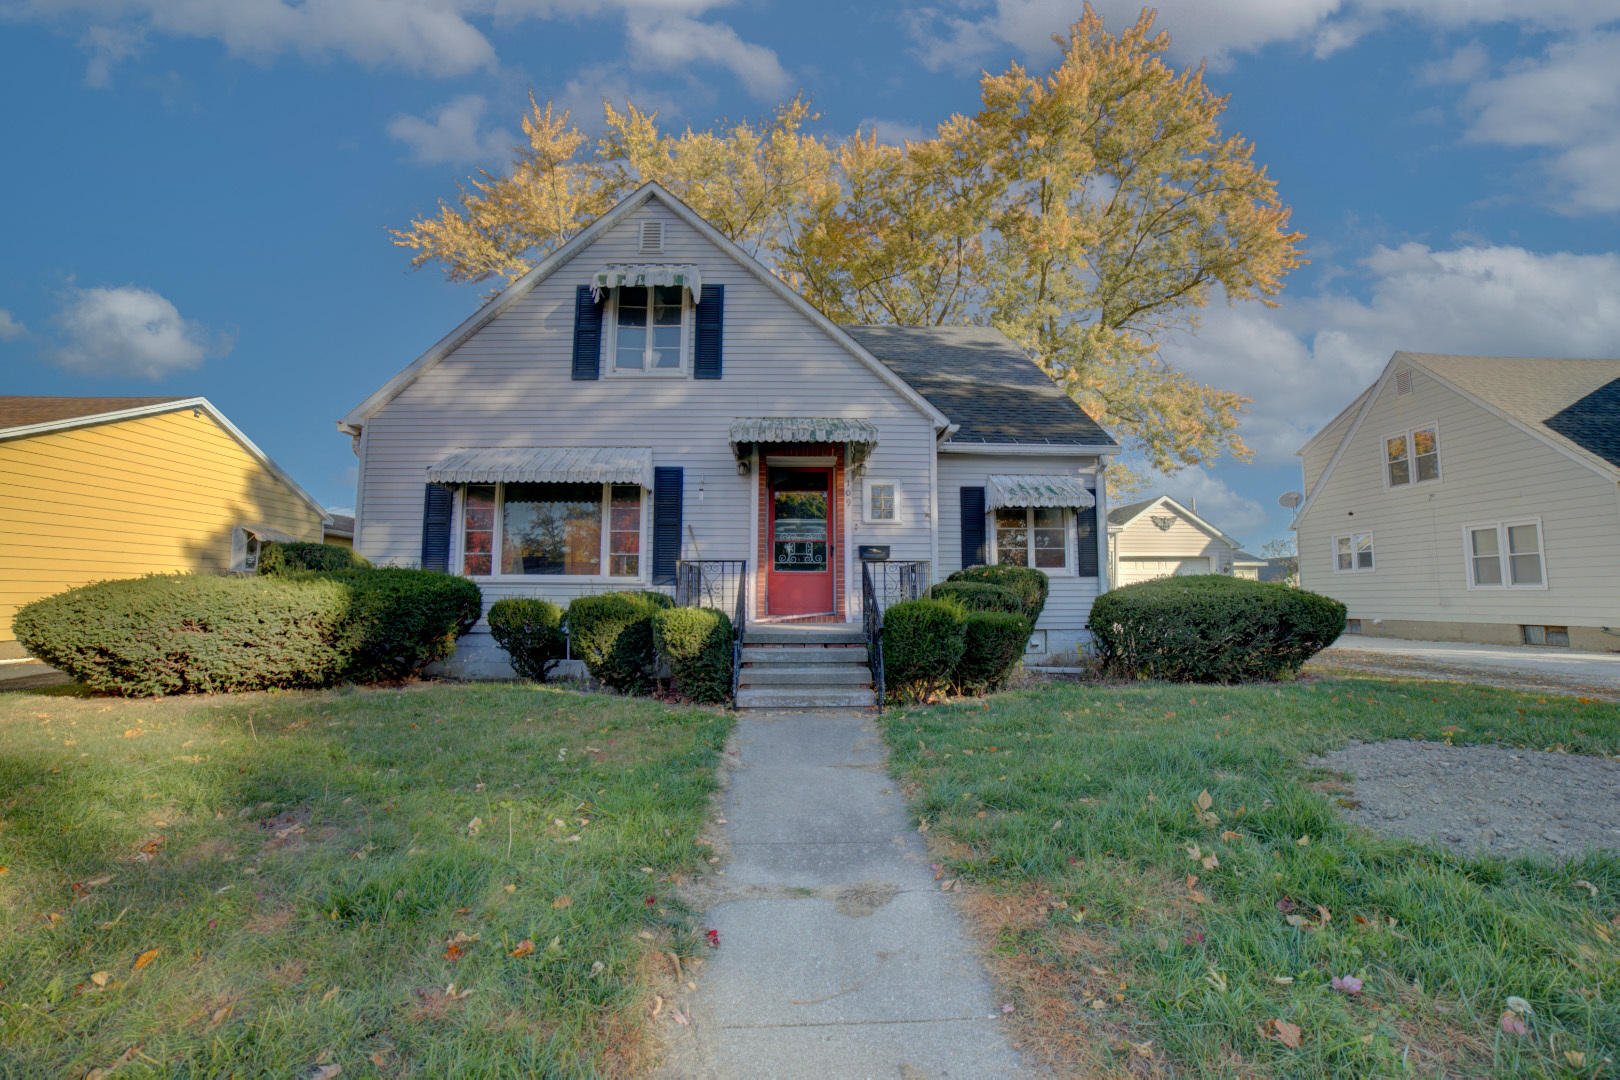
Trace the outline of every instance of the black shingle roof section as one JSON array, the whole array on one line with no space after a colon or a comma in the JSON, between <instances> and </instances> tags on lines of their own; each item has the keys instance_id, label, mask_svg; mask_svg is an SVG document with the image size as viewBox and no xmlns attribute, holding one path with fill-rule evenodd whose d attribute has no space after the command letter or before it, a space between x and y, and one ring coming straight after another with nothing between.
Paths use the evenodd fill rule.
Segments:
<instances>
[{"instance_id":1,"label":"black shingle roof section","mask_svg":"<svg viewBox=\"0 0 1620 1080\"><path fill-rule=\"evenodd\" d=\"M1593 391L1544 421L1545 426L1612 464L1620 466L1620 379L1616 379Z\"/></svg>"},{"instance_id":2,"label":"black shingle roof section","mask_svg":"<svg viewBox=\"0 0 1620 1080\"><path fill-rule=\"evenodd\" d=\"M1118 442L1103 429L1008 338L994 328L973 326L924 327L844 326L845 331L960 427L950 440L955 445L978 443L1011 444L1112 445Z\"/></svg>"}]
</instances>

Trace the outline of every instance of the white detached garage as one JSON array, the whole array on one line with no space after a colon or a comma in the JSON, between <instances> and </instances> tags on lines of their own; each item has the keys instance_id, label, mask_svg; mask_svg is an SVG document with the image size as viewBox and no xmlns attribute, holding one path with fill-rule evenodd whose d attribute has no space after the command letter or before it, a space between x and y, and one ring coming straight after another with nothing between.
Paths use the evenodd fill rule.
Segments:
<instances>
[{"instance_id":1,"label":"white detached garage","mask_svg":"<svg viewBox=\"0 0 1620 1080\"><path fill-rule=\"evenodd\" d=\"M1215 574L1255 577L1265 561L1243 551L1239 542L1166 495L1115 508L1108 514L1109 549L1112 563L1110 577L1117 586L1168 576Z\"/></svg>"}]
</instances>

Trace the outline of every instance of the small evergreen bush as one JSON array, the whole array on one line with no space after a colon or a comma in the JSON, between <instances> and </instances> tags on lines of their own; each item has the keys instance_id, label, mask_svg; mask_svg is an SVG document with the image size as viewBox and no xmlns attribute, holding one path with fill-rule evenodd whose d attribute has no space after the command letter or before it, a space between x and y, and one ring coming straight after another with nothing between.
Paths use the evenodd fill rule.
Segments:
<instances>
[{"instance_id":1,"label":"small evergreen bush","mask_svg":"<svg viewBox=\"0 0 1620 1080\"><path fill-rule=\"evenodd\" d=\"M932 598L957 601L968 611L994 611L1025 615L1028 609L1018 594L1005 586L965 580L949 580L932 587L929 594Z\"/></svg>"},{"instance_id":2,"label":"small evergreen bush","mask_svg":"<svg viewBox=\"0 0 1620 1080\"><path fill-rule=\"evenodd\" d=\"M1032 568L1004 565L980 565L961 569L949 575L946 582L968 582L995 585L1009 589L1019 597L1024 606L1024 613L1032 628L1036 626L1049 593L1049 577L1042 571Z\"/></svg>"},{"instance_id":3,"label":"small evergreen bush","mask_svg":"<svg viewBox=\"0 0 1620 1080\"><path fill-rule=\"evenodd\" d=\"M261 549L257 572L261 575L281 575L309 571L335 571L372 568L370 561L351 548L320 543L287 542L263 544Z\"/></svg>"},{"instance_id":4,"label":"small evergreen bush","mask_svg":"<svg viewBox=\"0 0 1620 1080\"><path fill-rule=\"evenodd\" d=\"M965 641L966 613L959 603L936 599L920 599L896 604L885 611L882 632L883 665L887 692L899 701L926 701L947 684L963 653Z\"/></svg>"},{"instance_id":5,"label":"small evergreen bush","mask_svg":"<svg viewBox=\"0 0 1620 1080\"><path fill-rule=\"evenodd\" d=\"M1278 584L1212 574L1163 578L1125 586L1094 599L1088 624L1101 665L1110 674L1128 677L1223 683L1281 677L1295 672L1310 657L1327 646L1344 630L1346 605L1327 597Z\"/></svg>"},{"instance_id":6,"label":"small evergreen bush","mask_svg":"<svg viewBox=\"0 0 1620 1080\"><path fill-rule=\"evenodd\" d=\"M732 696L733 624L725 613L713 609L672 608L659 611L651 618L656 655L668 664L680 692L690 700L703 703L725 702Z\"/></svg>"},{"instance_id":7,"label":"small evergreen bush","mask_svg":"<svg viewBox=\"0 0 1620 1080\"><path fill-rule=\"evenodd\" d=\"M487 619L495 640L507 652L513 667L520 676L544 683L554 667L567 656L567 639L562 627L564 612L558 605L542 599L509 597L498 601L489 608Z\"/></svg>"},{"instance_id":8,"label":"small evergreen bush","mask_svg":"<svg viewBox=\"0 0 1620 1080\"><path fill-rule=\"evenodd\" d=\"M951 677L952 689L959 693L976 694L999 688L1022 659L1031 632L1029 623L1022 614L999 611L968 611L965 622L964 649Z\"/></svg>"},{"instance_id":9,"label":"small evergreen bush","mask_svg":"<svg viewBox=\"0 0 1620 1080\"><path fill-rule=\"evenodd\" d=\"M567 625L573 656L583 661L592 676L611 688L626 694L639 693L647 688L657 668L651 619L656 613L674 607L668 596L653 592L614 592L577 598L571 602L567 612Z\"/></svg>"}]
</instances>

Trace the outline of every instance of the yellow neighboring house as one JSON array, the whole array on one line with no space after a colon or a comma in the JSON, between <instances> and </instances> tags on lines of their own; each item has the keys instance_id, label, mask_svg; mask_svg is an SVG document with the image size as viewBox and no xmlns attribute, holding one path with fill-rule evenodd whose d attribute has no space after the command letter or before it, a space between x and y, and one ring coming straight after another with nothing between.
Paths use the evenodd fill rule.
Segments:
<instances>
[{"instance_id":1,"label":"yellow neighboring house","mask_svg":"<svg viewBox=\"0 0 1620 1080\"><path fill-rule=\"evenodd\" d=\"M94 581L134 577L153 572L219 573L253 569L262 540L320 541L330 519L322 507L203 397L94 398L0 396L0 661L26 655L10 629L16 609L32 600Z\"/></svg>"}]
</instances>

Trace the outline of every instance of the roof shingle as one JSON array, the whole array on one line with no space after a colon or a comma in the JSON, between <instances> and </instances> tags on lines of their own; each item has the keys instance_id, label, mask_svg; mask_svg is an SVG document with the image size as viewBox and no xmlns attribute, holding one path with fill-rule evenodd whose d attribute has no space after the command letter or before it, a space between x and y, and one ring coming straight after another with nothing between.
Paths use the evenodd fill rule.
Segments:
<instances>
[{"instance_id":1,"label":"roof shingle","mask_svg":"<svg viewBox=\"0 0 1620 1080\"><path fill-rule=\"evenodd\" d=\"M122 411L185 399L180 397L90 397L15 396L0 396L0 429L13 428Z\"/></svg>"}]
</instances>

